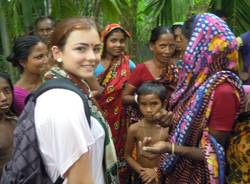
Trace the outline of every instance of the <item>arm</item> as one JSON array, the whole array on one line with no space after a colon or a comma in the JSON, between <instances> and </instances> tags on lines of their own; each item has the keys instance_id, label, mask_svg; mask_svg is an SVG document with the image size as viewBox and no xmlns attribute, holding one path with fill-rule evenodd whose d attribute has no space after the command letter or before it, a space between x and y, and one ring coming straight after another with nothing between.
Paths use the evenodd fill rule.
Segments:
<instances>
[{"instance_id":1,"label":"arm","mask_svg":"<svg viewBox=\"0 0 250 184\"><path fill-rule=\"evenodd\" d=\"M68 181L67 180L68 184L94 184L94 182L92 178L91 171L91 163L90 157L88 153L86 153L82 155L79 160L75 162L73 166L67 171L65 177L67 177Z\"/></svg>"},{"instance_id":2,"label":"arm","mask_svg":"<svg viewBox=\"0 0 250 184\"><path fill-rule=\"evenodd\" d=\"M128 83L124 86L126 87L123 89L122 96L122 101L124 105L128 105L136 103L135 101L135 97L134 97L136 89L136 88Z\"/></svg>"},{"instance_id":3,"label":"arm","mask_svg":"<svg viewBox=\"0 0 250 184\"><path fill-rule=\"evenodd\" d=\"M103 87L101 87L96 77L94 76L90 77L85 79L89 86L91 90L94 97L97 97L101 95L103 90Z\"/></svg>"},{"instance_id":4,"label":"arm","mask_svg":"<svg viewBox=\"0 0 250 184\"><path fill-rule=\"evenodd\" d=\"M151 146L148 146L150 142L150 140L149 138L145 138L144 140L140 145L141 154L146 157L149 158L153 159L158 157L163 153L172 153L172 147L171 143L163 141L160 141ZM173 149L174 154L182 156L195 160L200 161L204 160L204 156L202 150L198 148L194 147L184 146L180 146L175 144L174 147L174 151Z\"/></svg>"},{"instance_id":5,"label":"arm","mask_svg":"<svg viewBox=\"0 0 250 184\"><path fill-rule=\"evenodd\" d=\"M135 138L136 131L136 127L133 125L131 125L128 130L127 137L127 139L125 149L125 158L129 165L139 174L140 174L141 170L143 167L131 157L132 152L136 142L136 136Z\"/></svg>"}]
</instances>

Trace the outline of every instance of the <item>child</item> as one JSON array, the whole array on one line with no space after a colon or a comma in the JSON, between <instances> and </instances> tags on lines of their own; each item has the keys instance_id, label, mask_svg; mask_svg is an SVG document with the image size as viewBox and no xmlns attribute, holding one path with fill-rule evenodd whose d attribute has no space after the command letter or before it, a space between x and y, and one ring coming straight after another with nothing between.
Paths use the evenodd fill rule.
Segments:
<instances>
[{"instance_id":1,"label":"child","mask_svg":"<svg viewBox=\"0 0 250 184\"><path fill-rule=\"evenodd\" d=\"M10 109L11 109L13 102L13 86L11 82L10 78L8 74L4 72L0 72L0 179L2 175L2 170L5 163L10 159L12 146L13 136L13 131L15 127L16 120L15 116L10 113Z\"/></svg>"},{"instance_id":2,"label":"child","mask_svg":"<svg viewBox=\"0 0 250 184\"><path fill-rule=\"evenodd\" d=\"M137 92L138 96L138 102L139 108L143 116L138 122L131 125L128 130L127 140L125 150L125 158L134 171L135 170L138 176L135 180L135 184L144 183L158 183L157 172L157 167L159 162L159 158L153 159L149 159L144 157L137 151L136 157L136 161L132 156L132 152L135 144L138 151L138 142L143 140L146 137L151 137L151 143L153 144L159 141L167 140L168 134L168 128L164 128L158 125L156 121L154 120L153 116L163 108L165 108L166 92L166 88L159 83L155 82L147 82L142 84L139 88Z\"/></svg>"}]
</instances>

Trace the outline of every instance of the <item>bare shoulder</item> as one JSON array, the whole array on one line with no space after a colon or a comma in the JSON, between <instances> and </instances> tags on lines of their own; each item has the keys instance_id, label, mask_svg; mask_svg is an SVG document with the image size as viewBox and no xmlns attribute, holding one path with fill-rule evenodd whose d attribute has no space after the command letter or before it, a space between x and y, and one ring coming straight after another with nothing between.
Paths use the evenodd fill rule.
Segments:
<instances>
[{"instance_id":1,"label":"bare shoulder","mask_svg":"<svg viewBox=\"0 0 250 184\"><path fill-rule=\"evenodd\" d=\"M141 124L140 122L136 122L136 123L131 124L128 129L129 132L137 132L138 131Z\"/></svg>"}]
</instances>

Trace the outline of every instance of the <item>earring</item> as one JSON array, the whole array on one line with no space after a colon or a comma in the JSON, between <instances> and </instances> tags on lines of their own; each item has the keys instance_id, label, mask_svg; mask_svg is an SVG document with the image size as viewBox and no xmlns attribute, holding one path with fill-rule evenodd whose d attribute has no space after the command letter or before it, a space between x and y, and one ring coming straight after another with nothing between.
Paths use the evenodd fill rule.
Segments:
<instances>
[{"instance_id":1,"label":"earring","mask_svg":"<svg viewBox=\"0 0 250 184\"><path fill-rule=\"evenodd\" d=\"M61 63L62 62L62 58L58 58L57 61L57 62Z\"/></svg>"}]
</instances>

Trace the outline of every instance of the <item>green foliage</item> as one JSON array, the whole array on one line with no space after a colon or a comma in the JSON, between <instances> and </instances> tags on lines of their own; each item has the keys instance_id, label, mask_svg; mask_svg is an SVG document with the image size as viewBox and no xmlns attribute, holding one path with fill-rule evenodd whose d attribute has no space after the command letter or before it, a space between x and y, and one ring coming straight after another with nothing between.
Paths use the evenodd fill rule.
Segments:
<instances>
[{"instance_id":1,"label":"green foliage","mask_svg":"<svg viewBox=\"0 0 250 184\"><path fill-rule=\"evenodd\" d=\"M188 16L193 13L195 14L199 13L206 12L208 7L210 7L209 12L218 9L223 9L228 15L228 22L237 36L238 35L246 31L250 30L249 22L250 12L250 0L0 0L0 28L1 32L0 59L0 69L11 71L12 74L16 72L6 63L5 58L9 53L11 42L14 37L29 33L32 28L34 20L39 16L44 15L51 15L58 20L69 17L76 16L93 16L96 20L101 28L110 23L119 23L121 24L132 33L132 37L129 41L129 51L132 57L136 61L140 61L151 56L147 48L147 45L151 30L157 25L166 25L170 26L175 22L185 21Z\"/></svg>"},{"instance_id":2,"label":"green foliage","mask_svg":"<svg viewBox=\"0 0 250 184\"><path fill-rule=\"evenodd\" d=\"M250 15L250 1L248 0L212 0L210 4L210 10L211 12L219 9L224 11L226 13L227 17L227 21L229 25L237 36L245 32L250 30L250 23L249 19Z\"/></svg>"}]
</instances>

